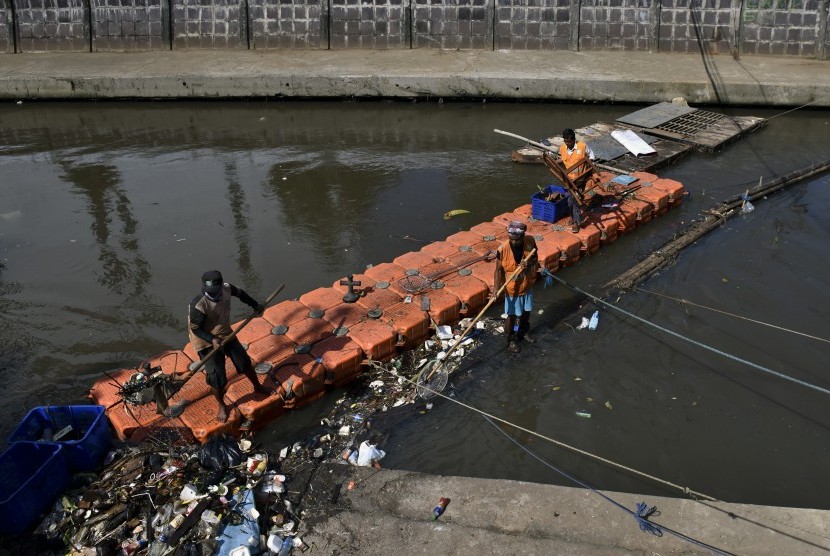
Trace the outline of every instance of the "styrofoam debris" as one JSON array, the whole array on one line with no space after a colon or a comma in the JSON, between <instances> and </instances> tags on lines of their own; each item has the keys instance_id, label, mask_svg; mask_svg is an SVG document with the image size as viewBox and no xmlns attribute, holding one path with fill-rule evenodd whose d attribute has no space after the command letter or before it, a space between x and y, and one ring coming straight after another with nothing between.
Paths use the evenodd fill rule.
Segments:
<instances>
[{"instance_id":1,"label":"styrofoam debris","mask_svg":"<svg viewBox=\"0 0 830 556\"><path fill-rule=\"evenodd\" d=\"M442 340L445 340L453 337L452 330L450 326L446 325L441 325L437 327L437 337Z\"/></svg>"},{"instance_id":2,"label":"styrofoam debris","mask_svg":"<svg viewBox=\"0 0 830 556\"><path fill-rule=\"evenodd\" d=\"M380 380L375 380L370 383L369 386L373 388L379 388L383 386L384 384L384 382Z\"/></svg>"},{"instance_id":3,"label":"styrofoam debris","mask_svg":"<svg viewBox=\"0 0 830 556\"><path fill-rule=\"evenodd\" d=\"M438 360L442 360L446 357L446 353L445 351L441 351L436 355L436 359Z\"/></svg>"},{"instance_id":4,"label":"styrofoam debris","mask_svg":"<svg viewBox=\"0 0 830 556\"><path fill-rule=\"evenodd\" d=\"M349 425L344 425L339 429L338 434L341 436L346 436L350 435L351 429Z\"/></svg>"},{"instance_id":5,"label":"styrofoam debris","mask_svg":"<svg viewBox=\"0 0 830 556\"><path fill-rule=\"evenodd\" d=\"M394 402L393 407L397 407L406 403L406 400L403 398L399 398Z\"/></svg>"},{"instance_id":6,"label":"styrofoam debris","mask_svg":"<svg viewBox=\"0 0 830 556\"><path fill-rule=\"evenodd\" d=\"M476 329L483 330L481 329L485 329L486 326L484 322L479 321L479 322L476 323Z\"/></svg>"}]
</instances>

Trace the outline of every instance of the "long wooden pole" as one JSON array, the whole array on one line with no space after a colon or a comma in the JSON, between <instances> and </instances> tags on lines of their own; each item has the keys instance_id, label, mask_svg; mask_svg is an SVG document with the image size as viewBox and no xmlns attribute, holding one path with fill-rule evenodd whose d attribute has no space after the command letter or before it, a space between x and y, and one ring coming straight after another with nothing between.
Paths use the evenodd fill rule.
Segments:
<instances>
[{"instance_id":1,"label":"long wooden pole","mask_svg":"<svg viewBox=\"0 0 830 556\"><path fill-rule=\"evenodd\" d=\"M509 283L513 281L521 272L527 269L520 264L518 268L512 272L510 276L506 279L504 283L463 332L457 341L451 347L447 352L443 360L438 365L434 365L429 374L427 375L426 380L428 382L436 371L437 371L461 343L466 336L485 313L504 291ZM522 259L522 263L526 263L538 250L535 247Z\"/></svg>"},{"instance_id":2,"label":"long wooden pole","mask_svg":"<svg viewBox=\"0 0 830 556\"><path fill-rule=\"evenodd\" d=\"M497 129L493 129L494 132L522 140L536 147L554 154L559 158L559 153L557 149L529 139L513 133ZM592 161L594 166L611 172L617 174L628 174L618 168L598 163Z\"/></svg>"},{"instance_id":3,"label":"long wooden pole","mask_svg":"<svg viewBox=\"0 0 830 556\"><path fill-rule=\"evenodd\" d=\"M721 225L729 218L737 214L744 200L742 195L736 195L707 211L707 215L693 226L665 244L646 258L603 286L599 297L603 297L615 288L629 289L652 274L671 263L682 249L692 244L705 234ZM747 196L749 200L755 201L790 184L803 180L830 170L830 159L796 170L750 190Z\"/></svg>"},{"instance_id":4,"label":"long wooden pole","mask_svg":"<svg viewBox=\"0 0 830 556\"><path fill-rule=\"evenodd\" d=\"M187 372L180 381L180 385L184 385L193 375L201 369L212 356L234 338L246 326L258 315L255 312L244 321L224 339L218 347L214 347L208 354L197 363L192 364ZM262 306L267 306L282 290L286 286L282 283L265 301Z\"/></svg>"}]
</instances>

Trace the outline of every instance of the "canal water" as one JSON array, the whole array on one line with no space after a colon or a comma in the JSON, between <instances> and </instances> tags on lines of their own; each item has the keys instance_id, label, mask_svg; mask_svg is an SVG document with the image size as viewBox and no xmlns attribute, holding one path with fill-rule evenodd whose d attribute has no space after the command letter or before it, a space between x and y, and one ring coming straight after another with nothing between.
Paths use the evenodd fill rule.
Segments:
<instances>
[{"instance_id":1,"label":"canal water","mask_svg":"<svg viewBox=\"0 0 830 556\"><path fill-rule=\"evenodd\" d=\"M213 268L260 300L283 282L285 300L469 227L523 204L550 179L543 166L511 164L509 152L519 144L492 131L495 127L536 139L598 121L609 121L640 107L522 103L217 102L213 103L29 103L0 105L0 378L5 397L0 412L0 438L6 437L31 406L80 403L90 385L107 371L133 366L147 356L186 344L186 303L199 292L200 273ZM826 473L830 465L828 395L774 375L770 370L825 389L830 388L828 316L830 176L824 174L769 197L685 250L675 263L634 291L610 300L627 314L602 307L596 331L575 329L596 307L563 285L536 289L535 344L510 357L498 337L467 358L451 389L455 399L531 431L722 500L830 509ZM725 109L726 114L772 117L767 127L713 155L691 154L659 174L682 181L691 193L683 205L556 275L589 293L643 258L720 200L830 155L830 112ZM429 412L410 411L387 435L385 466L429 473L513 479L571 485L551 465L595 488L672 495L673 491L507 427L522 449L474 411L439 399ZM343 393L335 391L322 401L280 419L259 437L277 448L314 425ZM675 332L694 344L641 322L631 314ZM452 208L470 211L448 221L441 216ZM246 316L244 304L236 303L236 319ZM679 304L681 298L710 309Z\"/></svg>"}]
</instances>

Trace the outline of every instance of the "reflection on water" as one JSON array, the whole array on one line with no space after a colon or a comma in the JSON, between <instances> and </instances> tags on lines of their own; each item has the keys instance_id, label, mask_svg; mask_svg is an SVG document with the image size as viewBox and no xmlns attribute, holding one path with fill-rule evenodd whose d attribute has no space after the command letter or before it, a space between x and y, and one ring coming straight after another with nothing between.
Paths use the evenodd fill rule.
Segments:
<instances>
[{"instance_id":1,"label":"reflection on water","mask_svg":"<svg viewBox=\"0 0 830 556\"><path fill-rule=\"evenodd\" d=\"M513 209L551 180L543 166L510 164L509 151L518 145L492 131L495 127L535 138L598 121L609 121L637 107L526 104L290 103L35 104L0 106L0 165L4 191L0 217L0 376L6 395L0 437L33 405L76 403L102 371L131 366L150 355L186 343L185 310L203 270L215 268L259 299L285 281L283 299L297 296ZM469 373L456 380L458 398L524 427L722 499L827 508L827 495L814 483L830 463L824 397L677 341L604 309L597 332L573 331L581 316L594 310L564 287L538 291L537 344L514 359L506 356L498 337L469 359ZM824 328L830 268L824 255L830 231L827 175L776 195L687 249L675 264L644 285L644 289L817 334ZM660 173L684 182L691 193L682 206L559 274L568 281L590 291L642 258L716 202L827 156L828 112L797 111L772 120L768 126L714 156L694 154ZM400 415L389 439L387 465L437 473L563 482L526 453L520 451L479 416L442 401L426 414ZM616 299L625 309L732 354L826 387L826 344L697 311L641 290ZM599 488L665 493L653 486L522 433L517 438L542 456ZM277 445L316 421L336 397L276 423L262 438ZM736 115L774 116L772 111L734 109ZM470 213L445 221L443 213L462 208Z\"/></svg>"}]
</instances>

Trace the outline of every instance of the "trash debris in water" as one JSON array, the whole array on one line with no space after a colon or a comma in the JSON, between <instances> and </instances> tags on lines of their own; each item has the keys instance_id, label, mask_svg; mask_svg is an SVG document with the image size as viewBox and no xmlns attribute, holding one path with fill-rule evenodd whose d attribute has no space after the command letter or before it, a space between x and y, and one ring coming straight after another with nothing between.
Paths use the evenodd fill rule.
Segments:
<instances>
[{"instance_id":1,"label":"trash debris in water","mask_svg":"<svg viewBox=\"0 0 830 556\"><path fill-rule=\"evenodd\" d=\"M468 214L471 212L470 211L462 209L456 209L446 212L444 215L444 220L448 220L453 217L456 216L464 214Z\"/></svg>"}]
</instances>

